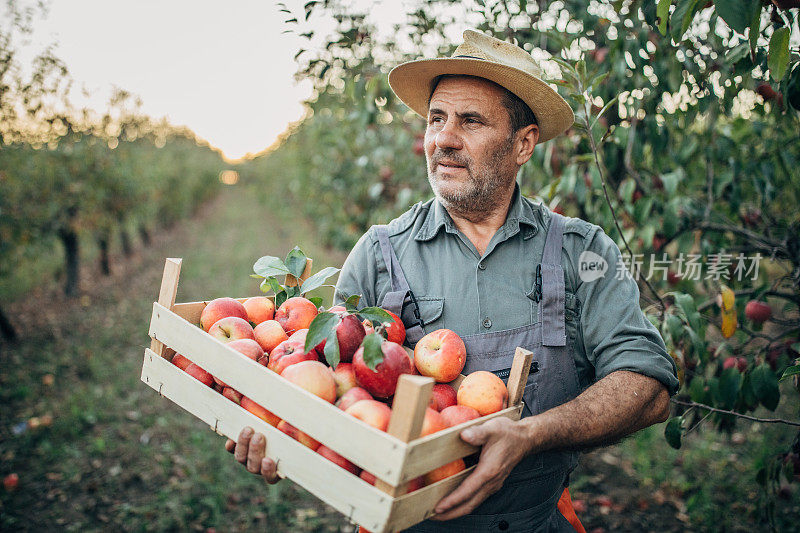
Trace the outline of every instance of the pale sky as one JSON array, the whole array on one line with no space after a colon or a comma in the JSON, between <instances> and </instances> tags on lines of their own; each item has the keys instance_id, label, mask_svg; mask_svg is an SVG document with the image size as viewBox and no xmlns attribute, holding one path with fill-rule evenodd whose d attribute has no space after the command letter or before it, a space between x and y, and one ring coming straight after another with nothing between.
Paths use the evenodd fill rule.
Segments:
<instances>
[{"instance_id":1,"label":"pale sky","mask_svg":"<svg viewBox=\"0 0 800 533\"><path fill-rule=\"evenodd\" d=\"M115 0L52 0L46 20L36 19L34 25L36 32L28 49L36 51L48 44L57 43L55 54L65 62L75 83L74 101L102 112L114 85L142 98L144 112L155 118L165 116L174 124L187 126L233 159L260 151L272 144L290 122L298 120L304 114L300 102L311 95L310 82L294 83L293 76L297 68L293 58L303 40L291 34L283 34L285 18L273 0L173 0L122 2ZM380 15L379 23L386 28L402 20L405 1L369 2ZM94 95L88 102L79 99L82 86ZM305 2L286 0L286 4L301 10ZM314 26L318 32L327 30L318 20Z\"/></svg>"}]
</instances>

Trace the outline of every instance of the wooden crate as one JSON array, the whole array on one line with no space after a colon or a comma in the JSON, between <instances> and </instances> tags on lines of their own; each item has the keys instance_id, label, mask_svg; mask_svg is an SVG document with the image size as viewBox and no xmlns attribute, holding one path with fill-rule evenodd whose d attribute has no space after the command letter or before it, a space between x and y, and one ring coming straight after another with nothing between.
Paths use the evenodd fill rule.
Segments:
<instances>
[{"instance_id":1,"label":"wooden crate","mask_svg":"<svg viewBox=\"0 0 800 533\"><path fill-rule=\"evenodd\" d=\"M373 532L396 532L432 516L436 503L455 488L475 467L408 494L403 494L407 482L438 467L476 452L479 448L463 443L458 434L465 428L498 416L519 420L522 408L521 400L532 356L530 350L517 349L508 383L510 408L418 439L434 381L424 376L403 375L399 381L388 430L383 432L345 413L333 405L309 393L209 335L198 326L201 313L207 302L175 303L181 259L167 259L158 302L154 303L150 327L151 348L145 350L141 380L150 387L205 422L217 433L236 440L243 427L250 426L267 437L266 455L276 461L279 475L289 478L358 524ZM174 352L180 353L233 388L377 477L376 487L371 485L296 441L170 363L167 358ZM311 271L308 263L304 277ZM452 383L457 386L463 376Z\"/></svg>"}]
</instances>

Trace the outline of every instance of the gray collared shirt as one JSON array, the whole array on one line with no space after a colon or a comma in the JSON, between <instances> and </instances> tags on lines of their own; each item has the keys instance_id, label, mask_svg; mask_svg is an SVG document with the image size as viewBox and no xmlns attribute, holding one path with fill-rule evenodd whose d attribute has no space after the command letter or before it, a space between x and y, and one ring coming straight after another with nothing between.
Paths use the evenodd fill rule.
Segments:
<instances>
[{"instance_id":1,"label":"gray collared shirt","mask_svg":"<svg viewBox=\"0 0 800 533\"><path fill-rule=\"evenodd\" d=\"M505 223L494 235L482 257L475 247L457 228L446 210L438 200L419 203L389 223L389 238L418 302L426 333L441 328L451 329L462 336L522 327L539 320L534 294L536 267L542 255L551 213L546 207L522 196L516 187ZM666 386L672 395L678 390L676 367L657 329L644 315L639 306L639 289L622 262L619 247L600 227L577 218L566 218L562 254L566 288L566 328L568 347L573 352L582 389L615 370L629 370L655 378ZM391 286L375 232L372 227L357 243L344 263L337 285L335 301L340 302L348 295L361 294L359 307L379 305Z\"/></svg>"}]
</instances>

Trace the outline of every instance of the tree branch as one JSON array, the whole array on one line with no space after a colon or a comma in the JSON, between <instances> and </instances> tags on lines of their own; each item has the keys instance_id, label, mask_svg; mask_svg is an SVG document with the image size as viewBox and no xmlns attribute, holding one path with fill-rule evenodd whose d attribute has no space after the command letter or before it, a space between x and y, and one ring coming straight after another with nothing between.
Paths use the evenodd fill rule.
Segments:
<instances>
[{"instance_id":1,"label":"tree branch","mask_svg":"<svg viewBox=\"0 0 800 533\"><path fill-rule=\"evenodd\" d=\"M670 401L675 404L690 407L705 409L714 412L731 415L756 422L765 423L780 423L792 426L800 427L800 421L794 421L777 418L770 418L770 419L754 417L733 411L715 408L707 405L691 401L678 400L673 397Z\"/></svg>"}]
</instances>

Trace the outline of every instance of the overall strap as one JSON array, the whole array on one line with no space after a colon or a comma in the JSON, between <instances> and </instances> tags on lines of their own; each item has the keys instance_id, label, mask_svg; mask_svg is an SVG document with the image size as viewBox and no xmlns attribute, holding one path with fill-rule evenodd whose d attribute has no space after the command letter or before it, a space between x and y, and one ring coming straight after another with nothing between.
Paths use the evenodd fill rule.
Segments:
<instances>
[{"instance_id":1,"label":"overall strap","mask_svg":"<svg viewBox=\"0 0 800 533\"><path fill-rule=\"evenodd\" d=\"M542 297L541 301L542 339L543 346L551 346L555 347L566 346L565 319L565 284L561 253L565 218L557 213L552 213L549 229L546 238L541 266L541 277Z\"/></svg>"},{"instance_id":2,"label":"overall strap","mask_svg":"<svg viewBox=\"0 0 800 533\"><path fill-rule=\"evenodd\" d=\"M388 225L377 225L375 227L381 251L391 282L391 290L384 297L381 306L401 317L403 308L406 303L412 303L414 307L414 316L417 321L414 325L406 328L406 336L410 344L414 345L424 336L423 325L419 312L417 301L410 287L394 250L389 240Z\"/></svg>"}]
</instances>

